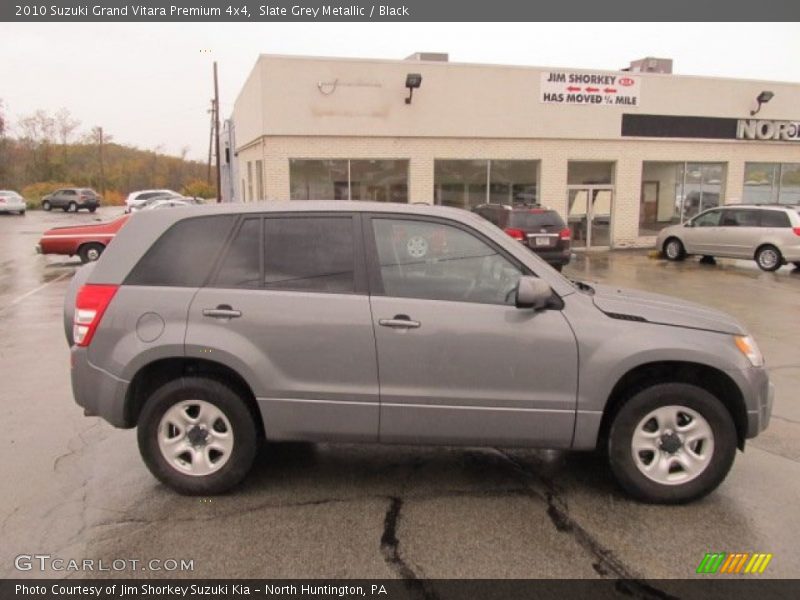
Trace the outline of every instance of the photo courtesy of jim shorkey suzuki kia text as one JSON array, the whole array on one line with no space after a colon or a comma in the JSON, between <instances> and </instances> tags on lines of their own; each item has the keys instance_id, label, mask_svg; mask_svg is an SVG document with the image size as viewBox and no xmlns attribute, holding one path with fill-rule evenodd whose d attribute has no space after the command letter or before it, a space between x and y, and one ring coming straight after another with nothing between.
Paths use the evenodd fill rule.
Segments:
<instances>
[{"instance_id":1,"label":"photo courtesy of jim shorkey suzuki kia text","mask_svg":"<svg viewBox=\"0 0 800 600\"><path fill-rule=\"evenodd\" d=\"M272 584L254 585L230 583L204 585L192 583L153 584L149 583L131 584L122 583L100 584L79 584L50 583L46 584L15 584L14 592L18 596L62 596L133 599L145 597L162 598L189 598L211 596L218 598L223 597L247 597L256 595L273 596L309 596L342 597L347 596L381 598L390 597L386 586L378 583L367 585L293 584L276 585Z\"/></svg>"}]
</instances>

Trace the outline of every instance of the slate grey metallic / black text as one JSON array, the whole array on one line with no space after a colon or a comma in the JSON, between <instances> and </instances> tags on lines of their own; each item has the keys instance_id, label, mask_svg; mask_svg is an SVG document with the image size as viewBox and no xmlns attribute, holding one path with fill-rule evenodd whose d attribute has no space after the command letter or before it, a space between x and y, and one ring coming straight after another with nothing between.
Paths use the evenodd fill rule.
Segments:
<instances>
[{"instance_id":1,"label":"slate grey metallic / black text","mask_svg":"<svg viewBox=\"0 0 800 600\"><path fill-rule=\"evenodd\" d=\"M768 425L773 394L759 349L742 325L725 313L667 297L567 280L524 247L475 214L455 209L414 205L333 202L274 203L201 207L136 214L98 261L79 270L65 299L65 324L72 351L74 397L89 415L99 415L117 427L137 427L141 454L155 476L182 493L205 494L226 491L246 476L262 439L423 444L522 446L606 451L613 474L628 492L645 501L681 503L710 493L725 477L739 448Z\"/></svg>"}]
</instances>

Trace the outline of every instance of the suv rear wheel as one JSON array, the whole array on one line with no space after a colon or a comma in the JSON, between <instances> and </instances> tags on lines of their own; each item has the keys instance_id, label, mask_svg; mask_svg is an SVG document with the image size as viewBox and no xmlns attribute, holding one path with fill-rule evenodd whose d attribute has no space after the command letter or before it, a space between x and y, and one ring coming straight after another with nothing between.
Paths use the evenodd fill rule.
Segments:
<instances>
[{"instance_id":1,"label":"suv rear wheel","mask_svg":"<svg viewBox=\"0 0 800 600\"><path fill-rule=\"evenodd\" d=\"M169 382L157 389L147 401L141 413L138 425L138 442L141 455L152 474L163 483L181 493L189 495L210 495L225 492L242 481L249 471L255 458L259 439L254 419L243 397L226 385L218 381L202 377L186 377Z\"/></svg>"},{"instance_id":2,"label":"suv rear wheel","mask_svg":"<svg viewBox=\"0 0 800 600\"><path fill-rule=\"evenodd\" d=\"M623 404L613 420L608 440L608 451L611 469L620 485L633 496L647 502L674 504L688 502L706 495L715 489L723 480L732 466L737 446L737 432L731 415L718 399L706 390L690 384L678 383L664 383L655 385L639 392Z\"/></svg>"}]
</instances>

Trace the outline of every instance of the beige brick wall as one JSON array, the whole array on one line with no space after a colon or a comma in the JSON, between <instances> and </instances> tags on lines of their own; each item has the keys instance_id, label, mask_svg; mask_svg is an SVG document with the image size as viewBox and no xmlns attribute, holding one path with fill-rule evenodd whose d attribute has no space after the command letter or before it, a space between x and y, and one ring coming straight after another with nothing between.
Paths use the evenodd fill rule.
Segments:
<instances>
[{"instance_id":1,"label":"beige brick wall","mask_svg":"<svg viewBox=\"0 0 800 600\"><path fill-rule=\"evenodd\" d=\"M725 202L739 201L742 196L745 162L800 162L800 144L726 141L603 140L437 138L270 136L238 152L240 180L236 188L241 188L241 178L246 176L246 162L264 159L266 200L289 199L289 158L377 158L409 159L409 181L410 199L414 202L433 202L433 165L435 159L523 159L540 161L539 184L541 202L565 215L567 206L567 166L570 160L593 160L615 162L615 192L612 219L612 238L614 247L651 246L655 238L638 236L639 203L643 161L721 162L726 164Z\"/></svg>"}]
</instances>

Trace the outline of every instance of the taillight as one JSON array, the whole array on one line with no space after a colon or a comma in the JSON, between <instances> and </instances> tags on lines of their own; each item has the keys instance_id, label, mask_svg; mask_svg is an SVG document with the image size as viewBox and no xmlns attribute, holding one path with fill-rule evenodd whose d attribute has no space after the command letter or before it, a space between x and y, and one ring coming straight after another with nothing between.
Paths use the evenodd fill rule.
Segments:
<instances>
[{"instance_id":1,"label":"taillight","mask_svg":"<svg viewBox=\"0 0 800 600\"><path fill-rule=\"evenodd\" d=\"M794 227L793 230L794 234L800 236L800 227Z\"/></svg>"},{"instance_id":2,"label":"taillight","mask_svg":"<svg viewBox=\"0 0 800 600\"><path fill-rule=\"evenodd\" d=\"M513 228L504 228L505 233L514 239L518 241L525 241L525 233L521 229Z\"/></svg>"},{"instance_id":3,"label":"taillight","mask_svg":"<svg viewBox=\"0 0 800 600\"><path fill-rule=\"evenodd\" d=\"M89 345L104 313L119 287L115 285L89 285L81 286L76 298L73 331L73 338L76 345L84 347Z\"/></svg>"},{"instance_id":4,"label":"taillight","mask_svg":"<svg viewBox=\"0 0 800 600\"><path fill-rule=\"evenodd\" d=\"M559 239L562 240L570 240L571 238L571 230L568 228L563 228L559 233Z\"/></svg>"}]
</instances>

